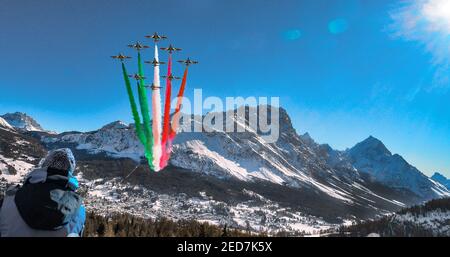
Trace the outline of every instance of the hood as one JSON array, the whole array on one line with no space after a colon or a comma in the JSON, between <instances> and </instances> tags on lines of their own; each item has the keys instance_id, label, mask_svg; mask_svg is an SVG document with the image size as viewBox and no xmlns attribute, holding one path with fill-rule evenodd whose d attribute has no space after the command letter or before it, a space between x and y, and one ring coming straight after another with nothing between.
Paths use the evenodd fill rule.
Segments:
<instances>
[{"instance_id":1,"label":"hood","mask_svg":"<svg viewBox=\"0 0 450 257\"><path fill-rule=\"evenodd\" d=\"M67 148L64 148L51 151L48 154L41 163L41 168L47 168L49 173L54 172L55 174L64 176L68 177L72 175L76 167L76 162L73 154L71 150Z\"/></svg>"}]
</instances>

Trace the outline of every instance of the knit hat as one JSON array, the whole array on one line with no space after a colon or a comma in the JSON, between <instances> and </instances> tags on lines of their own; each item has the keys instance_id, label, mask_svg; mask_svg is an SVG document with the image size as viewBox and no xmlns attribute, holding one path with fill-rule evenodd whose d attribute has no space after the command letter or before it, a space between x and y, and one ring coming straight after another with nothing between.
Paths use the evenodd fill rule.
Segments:
<instances>
[{"instance_id":1,"label":"knit hat","mask_svg":"<svg viewBox=\"0 0 450 257\"><path fill-rule=\"evenodd\" d=\"M72 175L76 167L76 163L75 159L71 150L67 148L63 148L61 149L53 150L49 152L42 163L41 167L68 172L67 176Z\"/></svg>"}]
</instances>

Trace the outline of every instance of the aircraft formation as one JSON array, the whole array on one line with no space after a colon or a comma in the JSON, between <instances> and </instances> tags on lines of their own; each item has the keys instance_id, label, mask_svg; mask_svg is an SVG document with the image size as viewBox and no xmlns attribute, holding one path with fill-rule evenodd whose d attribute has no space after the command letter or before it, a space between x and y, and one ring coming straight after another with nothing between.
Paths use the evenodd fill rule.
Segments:
<instances>
[{"instance_id":1,"label":"aircraft formation","mask_svg":"<svg viewBox=\"0 0 450 257\"><path fill-rule=\"evenodd\" d=\"M169 160L172 148L172 143L176 135L179 124L180 111L188 74L188 66L199 63L189 58L185 60L178 60L177 62L185 66L184 74L182 78L172 74L172 54L182 51L182 49L175 47L171 44L167 47L158 48L157 44L163 40L168 40L167 36L161 35L155 32L144 37L152 40L154 44L154 59L143 63L152 65L154 75L152 85L144 84L147 78L144 74L141 52L151 47L138 41L127 46L137 51L138 72L134 74L128 74L125 64L125 61L132 58L121 53L110 57L121 62L123 76L135 124L142 124L135 127L137 137L144 147L145 151L145 156L148 162L150 168L154 171L159 171L168 165ZM174 80L181 80L182 80L177 96L177 100L174 114L172 120L170 120L170 115L172 96L172 84ZM167 75L161 76L160 75L160 66L166 64L166 62L159 61L159 50L167 51L168 55L167 70ZM166 81L164 106L162 106L160 77L164 78ZM137 88L138 102L135 100L134 91L129 80L130 78L136 80ZM151 88L152 120L150 116L147 92L147 88ZM162 113L162 107L164 107L164 113Z\"/></svg>"}]
</instances>

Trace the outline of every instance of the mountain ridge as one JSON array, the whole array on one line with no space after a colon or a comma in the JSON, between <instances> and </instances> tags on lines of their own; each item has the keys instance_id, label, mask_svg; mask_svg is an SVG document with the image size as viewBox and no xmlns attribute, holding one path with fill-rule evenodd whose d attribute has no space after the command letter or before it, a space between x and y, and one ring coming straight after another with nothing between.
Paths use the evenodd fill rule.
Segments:
<instances>
[{"instance_id":1,"label":"mountain ridge","mask_svg":"<svg viewBox=\"0 0 450 257\"><path fill-rule=\"evenodd\" d=\"M0 127L6 129L10 130L14 130L14 127L9 124L6 120L1 117L0 118Z\"/></svg>"},{"instance_id":2,"label":"mountain ridge","mask_svg":"<svg viewBox=\"0 0 450 257\"><path fill-rule=\"evenodd\" d=\"M432 175L431 179L443 185L448 189L450 190L450 179L449 179L442 174L438 172L436 172Z\"/></svg>"},{"instance_id":3,"label":"mountain ridge","mask_svg":"<svg viewBox=\"0 0 450 257\"><path fill-rule=\"evenodd\" d=\"M194 116L190 117L181 127L173 146L173 153L169 167L158 173L151 172L143 163L143 149L135 135L134 125L116 121L90 132L68 132L53 134L42 131L17 131L37 140L46 149L69 147L73 150L79 164L77 171L80 181L89 186L87 201L89 207L105 213L113 204L115 211L132 213L143 217L149 214L142 205L148 206L150 213L162 213L176 217L205 217L212 222L224 222L243 227L242 218L249 219L252 227L261 227L260 220L266 220L265 230L271 226L291 230L304 221L311 230L315 226L313 220L318 221L322 229L328 222L343 222L347 219L365 219L395 211L406 206L419 203L428 199L440 197L448 192L421 195L407 188L387 186L374 179L370 172L358 170L350 160L348 151L338 151L326 144L317 144L308 133L298 136L285 109L280 109L280 137L276 143L266 143L261 137L259 130L249 130L241 133L233 132L187 132L193 125ZM371 152L387 157L396 158L372 136L362 142L361 149L376 148ZM189 212L174 207L187 205ZM426 184L428 193L436 184ZM256 210L262 210L261 216L253 217ZM155 199L163 205L156 205L148 199ZM190 211L200 208L204 211L194 214ZM284 223L279 220L280 215L289 221ZM202 204L196 200L199 194ZM239 120L232 120L239 126ZM133 175L129 174L132 170L136 170Z\"/></svg>"},{"instance_id":4,"label":"mountain ridge","mask_svg":"<svg viewBox=\"0 0 450 257\"><path fill-rule=\"evenodd\" d=\"M19 112L16 112L12 113L7 113L3 115L0 116L5 120L12 126L18 129L21 129L27 131L45 131L41 126L40 124L35 121L32 117L27 115L26 113Z\"/></svg>"},{"instance_id":5,"label":"mountain ridge","mask_svg":"<svg viewBox=\"0 0 450 257\"><path fill-rule=\"evenodd\" d=\"M371 135L351 148L344 151L335 150L327 144L317 144L308 133L299 136L292 125L291 119L284 108L279 108L280 118L280 140L284 142L273 145L283 154L288 154L287 158L281 157L279 161L283 162L290 170L294 169L290 163L293 158L297 158L288 152L293 150L300 151L306 156L311 149L297 149L289 148L285 146L293 143L299 145L303 144L317 151L316 157L311 155L306 158L314 158L322 160L329 166L346 170L351 176L355 177L359 171L369 174L374 180L389 184L394 182L385 178L386 172L380 176L379 167L374 167L372 162L389 162L409 170L408 174L412 172L424 179L427 177L397 154L392 154L380 140ZM141 161L143 150L133 132L133 124L127 124L121 121L114 121L97 130L89 132L66 132L56 135L42 136L41 140L45 143L53 143L60 135L60 142L75 143L78 150L85 150L93 154L103 153L118 158L130 158L136 161ZM191 135L199 135L203 133L182 133L190 124L181 126L181 132L174 143L174 157L171 161L173 165L189 169L194 167L186 165L186 161L193 165L192 161L183 159L184 152L178 153L179 149L183 149L190 153L193 149L207 155L209 159L214 159L222 161L222 165L210 164L214 166L222 166L228 163L228 173L241 179L248 179L248 176L267 177L267 171L247 173L243 169L251 169L249 165L242 167L242 163L236 164L222 157L230 152L235 155L240 155L235 151L242 151L245 146L240 144L239 149L228 149L228 153L220 153L222 147L215 147L211 150L201 144L197 137L193 139ZM288 171L284 170L275 174L270 175L275 182L281 184L295 184L292 180L285 178ZM32 121L32 126L41 129L43 128L33 119L24 113L16 112L13 116L27 117L21 120ZM201 139L211 141L211 135L224 137L224 133L215 132L202 134L210 135ZM246 142L261 146L260 140L256 138ZM417 190L412 190L422 196L430 198L430 193L423 194ZM245 108L247 119L252 107L240 107ZM236 138L236 133L230 133L231 137L226 134L227 139ZM272 151L269 146L269 154L280 155L280 153ZM370 161L357 155L370 156ZM34 132L46 132L42 130L30 130ZM246 131L246 135L247 139L252 136ZM255 154L255 149L246 149ZM205 165L194 168L205 169ZM179 143L185 140L189 145ZM11 114L1 115L11 117ZM220 170L224 167L214 167ZM216 144L225 142L212 142ZM18 128L23 128L20 123ZM356 170L356 174L350 174ZM403 186L408 188L408 184ZM263 161L267 164L267 160Z\"/></svg>"}]
</instances>

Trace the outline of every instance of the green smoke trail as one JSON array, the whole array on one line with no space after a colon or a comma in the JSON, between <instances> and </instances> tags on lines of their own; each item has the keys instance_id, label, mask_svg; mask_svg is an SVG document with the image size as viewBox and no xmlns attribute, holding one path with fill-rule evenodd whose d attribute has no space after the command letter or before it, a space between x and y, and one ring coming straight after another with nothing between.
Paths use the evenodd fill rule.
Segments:
<instances>
[{"instance_id":1,"label":"green smoke trail","mask_svg":"<svg viewBox=\"0 0 450 257\"><path fill-rule=\"evenodd\" d=\"M122 69L125 83L127 91L129 98L131 108L133 117L134 118L135 126L136 133L138 137L142 144L145 144L145 136L142 130L142 128L139 113L137 109L136 102L133 93L129 78L124 63L122 63Z\"/></svg>"},{"instance_id":2,"label":"green smoke trail","mask_svg":"<svg viewBox=\"0 0 450 257\"><path fill-rule=\"evenodd\" d=\"M153 154L152 150L153 146L153 138L151 128L149 112L148 101L146 89L144 86L144 80L141 78L138 84L138 89L139 99L143 121L144 126L143 130L144 130L145 139L146 139L144 144L145 150L145 155L147 159L149 165L154 171L153 160ZM139 76L144 77L140 52L138 52L138 70Z\"/></svg>"}]
</instances>

